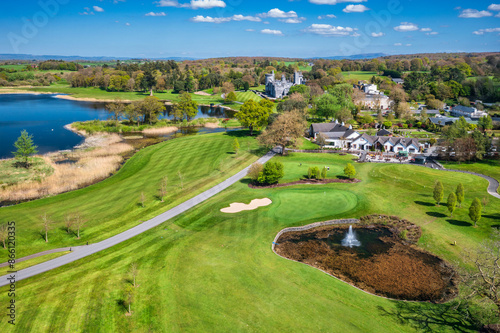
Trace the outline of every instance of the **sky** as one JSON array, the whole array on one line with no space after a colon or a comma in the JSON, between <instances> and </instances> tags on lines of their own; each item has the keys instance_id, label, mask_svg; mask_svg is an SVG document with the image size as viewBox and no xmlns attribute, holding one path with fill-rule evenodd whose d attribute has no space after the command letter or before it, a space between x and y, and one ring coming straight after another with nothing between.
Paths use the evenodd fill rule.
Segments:
<instances>
[{"instance_id":1,"label":"sky","mask_svg":"<svg viewBox=\"0 0 500 333\"><path fill-rule=\"evenodd\" d=\"M152 58L184 57L195 58L238 56L266 56L310 58L372 53L399 54L449 52L475 52L500 51L500 0L487 1L409 0L290 0L267 1L227 0L143 0L21 0L3 2L0 14L0 53L13 53L43 55L65 55Z\"/></svg>"}]
</instances>

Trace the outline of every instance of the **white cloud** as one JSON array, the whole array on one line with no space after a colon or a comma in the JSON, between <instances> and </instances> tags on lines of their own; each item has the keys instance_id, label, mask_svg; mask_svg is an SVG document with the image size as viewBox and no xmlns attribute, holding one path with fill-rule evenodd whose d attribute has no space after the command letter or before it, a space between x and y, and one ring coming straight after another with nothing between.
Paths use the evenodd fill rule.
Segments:
<instances>
[{"instance_id":1,"label":"white cloud","mask_svg":"<svg viewBox=\"0 0 500 333\"><path fill-rule=\"evenodd\" d=\"M297 18L298 16L296 12L295 11L291 11L287 12L281 10L277 8L275 8L270 10L266 13L259 14L258 16L268 18L266 17L275 18Z\"/></svg>"},{"instance_id":2,"label":"white cloud","mask_svg":"<svg viewBox=\"0 0 500 333\"><path fill-rule=\"evenodd\" d=\"M276 35L281 36L283 35L282 31L278 30L265 29L260 31L262 32L260 33L265 34Z\"/></svg>"},{"instance_id":3,"label":"white cloud","mask_svg":"<svg viewBox=\"0 0 500 333\"><path fill-rule=\"evenodd\" d=\"M326 15L318 16L319 21L320 20L325 19L331 19L336 18L336 16L332 14L328 14Z\"/></svg>"},{"instance_id":4,"label":"white cloud","mask_svg":"<svg viewBox=\"0 0 500 333\"><path fill-rule=\"evenodd\" d=\"M484 33L490 33L499 32L500 34L500 28L490 28L486 29L481 29L477 31L474 31L473 34L478 35L484 35Z\"/></svg>"},{"instance_id":5,"label":"white cloud","mask_svg":"<svg viewBox=\"0 0 500 333\"><path fill-rule=\"evenodd\" d=\"M394 30L401 32L415 31L420 29L419 28L417 24L407 22L403 22L398 26L394 27Z\"/></svg>"},{"instance_id":6,"label":"white cloud","mask_svg":"<svg viewBox=\"0 0 500 333\"><path fill-rule=\"evenodd\" d=\"M126 22L128 23L125 23L126 26L130 26L130 23Z\"/></svg>"},{"instance_id":7,"label":"white cloud","mask_svg":"<svg viewBox=\"0 0 500 333\"><path fill-rule=\"evenodd\" d=\"M423 32L429 32L433 30L430 28L423 28L419 30Z\"/></svg>"},{"instance_id":8,"label":"white cloud","mask_svg":"<svg viewBox=\"0 0 500 333\"><path fill-rule=\"evenodd\" d=\"M426 33L426 35L437 35L440 33L436 32L430 32Z\"/></svg>"},{"instance_id":9,"label":"white cloud","mask_svg":"<svg viewBox=\"0 0 500 333\"><path fill-rule=\"evenodd\" d=\"M368 1L366 0L309 0L309 2L314 4L321 5L335 5L339 3L343 3L347 2L352 3L359 3Z\"/></svg>"},{"instance_id":10,"label":"white cloud","mask_svg":"<svg viewBox=\"0 0 500 333\"><path fill-rule=\"evenodd\" d=\"M395 43L394 46L402 46L402 43Z\"/></svg>"},{"instance_id":11,"label":"white cloud","mask_svg":"<svg viewBox=\"0 0 500 333\"><path fill-rule=\"evenodd\" d=\"M180 3L176 0L162 0L155 2L157 6L162 7L173 7L184 8L199 9L222 8L226 8L226 3L221 0L191 0L190 3Z\"/></svg>"},{"instance_id":12,"label":"white cloud","mask_svg":"<svg viewBox=\"0 0 500 333\"><path fill-rule=\"evenodd\" d=\"M292 24L296 24L301 23L307 19L303 17L299 18L293 18L283 19L279 19L279 21L286 23Z\"/></svg>"},{"instance_id":13,"label":"white cloud","mask_svg":"<svg viewBox=\"0 0 500 333\"><path fill-rule=\"evenodd\" d=\"M158 13L152 12L148 12L150 13L145 14L145 16L159 17L160 16L166 16L166 13L164 12L156 12Z\"/></svg>"},{"instance_id":14,"label":"white cloud","mask_svg":"<svg viewBox=\"0 0 500 333\"><path fill-rule=\"evenodd\" d=\"M349 5L344 9L343 8L343 12L348 13L359 13L364 12L369 10L370 9L363 5L351 5L353 4Z\"/></svg>"},{"instance_id":15,"label":"white cloud","mask_svg":"<svg viewBox=\"0 0 500 333\"><path fill-rule=\"evenodd\" d=\"M224 23L232 21L245 21L260 22L261 20L260 18L252 16L234 15L230 17L214 17L198 15L192 18L191 19L192 22L201 23L215 23L217 24Z\"/></svg>"},{"instance_id":16,"label":"white cloud","mask_svg":"<svg viewBox=\"0 0 500 333\"><path fill-rule=\"evenodd\" d=\"M491 4L488 8L488 10L495 11L500 11L500 4Z\"/></svg>"},{"instance_id":17,"label":"white cloud","mask_svg":"<svg viewBox=\"0 0 500 333\"><path fill-rule=\"evenodd\" d=\"M245 31L249 32L253 32L256 30L254 29L247 29Z\"/></svg>"},{"instance_id":18,"label":"white cloud","mask_svg":"<svg viewBox=\"0 0 500 333\"><path fill-rule=\"evenodd\" d=\"M93 6L93 10L96 12L104 12L104 9L98 6Z\"/></svg>"},{"instance_id":19,"label":"white cloud","mask_svg":"<svg viewBox=\"0 0 500 333\"><path fill-rule=\"evenodd\" d=\"M326 24L313 24L303 31L306 32L326 36L355 36L359 35L355 32L356 29L349 27L334 26Z\"/></svg>"},{"instance_id":20,"label":"white cloud","mask_svg":"<svg viewBox=\"0 0 500 333\"><path fill-rule=\"evenodd\" d=\"M371 36L375 38L381 37L385 35L383 32L377 33L373 32L372 34L371 32Z\"/></svg>"},{"instance_id":21,"label":"white cloud","mask_svg":"<svg viewBox=\"0 0 500 333\"><path fill-rule=\"evenodd\" d=\"M489 12L484 10L483 11L479 11L475 9L464 9L459 16L461 18L479 18L492 16L492 13Z\"/></svg>"}]
</instances>

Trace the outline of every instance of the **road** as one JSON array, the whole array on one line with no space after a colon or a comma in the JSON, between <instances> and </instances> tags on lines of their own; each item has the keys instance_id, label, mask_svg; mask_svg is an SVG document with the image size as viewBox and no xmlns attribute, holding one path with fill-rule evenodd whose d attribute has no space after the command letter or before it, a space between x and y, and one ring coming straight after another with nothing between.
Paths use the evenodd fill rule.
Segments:
<instances>
[{"instance_id":1,"label":"road","mask_svg":"<svg viewBox=\"0 0 500 333\"><path fill-rule=\"evenodd\" d=\"M250 165L248 167L227 179L221 183L154 218L126 231L98 243L93 244L76 248L71 253L31 267L6 275L0 277L0 286L4 286L10 284L10 278L14 277L16 282L40 274L86 257L106 249L130 239L163 223L181 214L203 202L216 195L242 179L246 176ZM257 161L262 164L270 160L276 153L271 151Z\"/></svg>"}]
</instances>

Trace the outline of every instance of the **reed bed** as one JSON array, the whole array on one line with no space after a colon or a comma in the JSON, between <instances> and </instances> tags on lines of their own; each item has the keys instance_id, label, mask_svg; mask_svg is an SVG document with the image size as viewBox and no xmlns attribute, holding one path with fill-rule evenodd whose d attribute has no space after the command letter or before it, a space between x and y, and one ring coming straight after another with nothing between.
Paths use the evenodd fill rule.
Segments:
<instances>
[{"instance_id":1,"label":"reed bed","mask_svg":"<svg viewBox=\"0 0 500 333\"><path fill-rule=\"evenodd\" d=\"M52 159L47 156L42 156L46 163L50 165L55 171L51 175L39 181L35 181L20 183L0 189L0 202L9 203L21 202L54 195L74 190L96 183L112 175L120 166L123 161L123 154L134 149L131 145L120 142L121 138L117 135L107 135L104 137L101 135L88 138L81 148L66 154L51 154ZM56 164L53 160L60 160L63 156L75 163ZM98 144L99 146L90 147L93 144Z\"/></svg>"},{"instance_id":2,"label":"reed bed","mask_svg":"<svg viewBox=\"0 0 500 333\"><path fill-rule=\"evenodd\" d=\"M158 128L153 128L145 129L141 132L145 135L151 135L155 136L156 135L162 135L167 134L174 133L178 131L178 128L176 127L162 127Z\"/></svg>"}]
</instances>

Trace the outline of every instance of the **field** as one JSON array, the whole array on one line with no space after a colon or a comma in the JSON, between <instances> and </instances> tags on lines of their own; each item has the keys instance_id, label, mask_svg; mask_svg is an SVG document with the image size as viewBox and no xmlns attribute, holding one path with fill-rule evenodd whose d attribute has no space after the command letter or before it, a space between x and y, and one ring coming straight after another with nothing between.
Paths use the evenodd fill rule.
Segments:
<instances>
[{"instance_id":1,"label":"field","mask_svg":"<svg viewBox=\"0 0 500 333\"><path fill-rule=\"evenodd\" d=\"M377 72L354 71L353 71L349 71L351 72L342 72L342 73L346 79L362 80L369 81L374 76L379 76Z\"/></svg>"},{"instance_id":2,"label":"field","mask_svg":"<svg viewBox=\"0 0 500 333\"><path fill-rule=\"evenodd\" d=\"M127 162L116 175L93 186L54 197L0 209L0 221L17 221L17 252L19 257L55 248L74 246L100 241L128 229L190 198L220 181L258 158L251 150L257 148L255 139L244 136L239 138L241 149L237 156L231 154L233 141L238 132L185 137L169 141L143 149ZM83 229L81 239L77 240L74 234L68 234L64 229L64 220L67 213L80 212L88 222ZM40 216L47 213L54 222L49 233L49 243L45 242L41 233ZM168 177L167 193L164 204L157 199L159 185L163 177ZM142 192L146 196L145 208L140 207L139 201ZM182 176L182 187L178 171Z\"/></svg>"},{"instance_id":3,"label":"field","mask_svg":"<svg viewBox=\"0 0 500 333\"><path fill-rule=\"evenodd\" d=\"M474 172L486 175L494 178L500 182L500 160L484 160L479 162L469 163L445 162L443 161L441 162L445 168L450 169L454 169Z\"/></svg>"},{"instance_id":4,"label":"field","mask_svg":"<svg viewBox=\"0 0 500 333\"><path fill-rule=\"evenodd\" d=\"M243 103L249 100L253 100L257 102L258 102L263 99L262 98L254 93L249 91L245 92L236 92L237 101Z\"/></svg>"},{"instance_id":5,"label":"field","mask_svg":"<svg viewBox=\"0 0 500 333\"><path fill-rule=\"evenodd\" d=\"M373 213L397 215L421 226L423 234L418 245L450 261L458 259L465 248L474 247L491 233L491 226L499 221L500 200L492 199L476 229L471 226L466 209L474 197L484 197L488 182L477 177L406 165L355 164L361 182L356 184L303 185L274 189L250 189L246 179L179 217L128 241L88 258L33 278L17 283L17 294L22 295L17 302L17 331L167 332L264 331L306 332L364 332L473 331L477 329L458 311L452 310L450 305L396 302L365 294L308 266L280 258L271 251L271 243L277 232L286 227L303 225L318 221L345 217L354 218ZM233 139L211 134L198 143L201 147L187 157L177 157L179 146L185 147L193 138L181 139L143 150L131 159L118 175L89 189L26 205L8 210L11 215L23 213L25 217L38 215L41 204L63 214L63 204L78 202L82 210L99 215L104 228L91 227L85 234L101 239L123 229L119 223L131 226L130 220L146 219L153 214L135 207L127 188L133 187L132 195L143 189L150 195L165 169L174 169L169 164L199 166L193 172L190 189L198 188L195 182L207 183L202 165L213 167L226 154ZM309 166L330 166L329 177L336 177L353 157L330 154L293 154L286 157L275 157L285 164L285 181L297 180L305 175ZM461 181L466 189L464 208L457 210L452 220L445 208L436 206L432 198L433 183L438 178L444 183L446 195ZM274 202L271 206L236 214L223 214L219 210L234 202L248 203L251 199L268 197ZM139 269L131 316L126 316L127 304L125 289L131 284L130 263L138 263ZM114 215L123 212L126 217L117 223L104 222L104 210L112 210ZM0 289L0 303L5 304L7 295L5 287ZM0 330L6 331L8 325L5 320L0 323ZM196 149L196 144L191 143L191 150ZM166 164L169 158L177 158Z\"/></svg>"},{"instance_id":6,"label":"field","mask_svg":"<svg viewBox=\"0 0 500 333\"><path fill-rule=\"evenodd\" d=\"M312 66L299 66L299 70L302 71L310 71L312 70ZM285 62L285 64L286 66L293 65L297 64L297 62Z\"/></svg>"}]
</instances>

